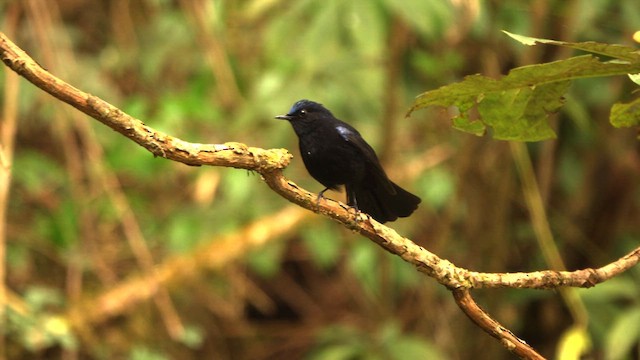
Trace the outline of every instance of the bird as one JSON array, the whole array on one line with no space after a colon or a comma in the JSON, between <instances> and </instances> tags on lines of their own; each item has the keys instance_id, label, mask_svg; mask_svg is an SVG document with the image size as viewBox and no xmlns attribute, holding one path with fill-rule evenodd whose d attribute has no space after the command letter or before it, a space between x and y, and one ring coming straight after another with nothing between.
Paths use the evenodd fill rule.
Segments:
<instances>
[{"instance_id":1,"label":"bird","mask_svg":"<svg viewBox=\"0 0 640 360\"><path fill-rule=\"evenodd\" d=\"M328 189L337 190L344 186L348 205L358 211L364 212L380 223L394 221L399 217L407 217L415 211L421 201L419 197L402 188L390 180L383 168L374 150L354 127L338 119L320 103L304 99L295 102L286 115L276 115L276 119L287 120L292 126L298 138L300 153L304 164L310 175L325 187L317 196L318 203Z\"/></svg>"}]
</instances>

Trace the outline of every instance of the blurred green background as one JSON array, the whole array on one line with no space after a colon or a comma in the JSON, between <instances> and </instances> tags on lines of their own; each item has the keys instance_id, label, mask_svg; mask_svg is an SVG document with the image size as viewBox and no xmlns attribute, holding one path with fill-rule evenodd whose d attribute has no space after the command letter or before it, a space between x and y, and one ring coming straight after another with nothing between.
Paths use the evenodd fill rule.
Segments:
<instances>
[{"instance_id":1,"label":"blurred green background","mask_svg":"<svg viewBox=\"0 0 640 360\"><path fill-rule=\"evenodd\" d=\"M354 125L376 149L392 178L424 199L414 216L388 224L415 242L462 267L483 272L533 271L554 268L542 256L523 193L522 175L536 178L554 241L568 269L598 267L616 259L640 244L640 159L636 130L614 129L607 120L612 103L631 98L636 87L627 77L575 81L564 107L552 120L559 139L526 145L535 174L518 174L511 144L452 130L445 109L427 109L404 118L415 96L475 73L498 76L515 67L566 58L574 54L570 49L546 46L525 47L499 31L567 41L596 41L634 46L632 34L640 28L640 6L636 0L528 1L430 0L316 1L252 0L230 1L186 0L5 0L0 3L1 29L45 68L76 87L109 101L152 127L190 142L209 143L236 141L263 148L286 147L296 156L285 175L313 193L323 189L304 170L290 124L272 119L303 97L321 102L338 117ZM448 291L406 263L332 221L296 207L269 190L257 175L236 169L186 166L155 157L124 137L21 80L10 85L7 67L0 67L1 105L17 104L15 146L6 219L6 314L1 347L8 359L333 359L509 359L514 357L461 314ZM571 303L554 291L492 289L472 292L483 308L548 358L569 353L587 340L587 359L640 359L640 269L636 268L593 289L577 291L578 300ZM586 309L587 332L574 331L576 307Z\"/></svg>"}]
</instances>

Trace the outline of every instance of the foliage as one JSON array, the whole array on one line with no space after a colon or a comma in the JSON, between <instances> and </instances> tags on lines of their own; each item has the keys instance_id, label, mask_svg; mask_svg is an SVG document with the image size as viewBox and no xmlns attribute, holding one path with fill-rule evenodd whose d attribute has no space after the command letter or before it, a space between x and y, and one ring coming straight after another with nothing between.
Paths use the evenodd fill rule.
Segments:
<instances>
[{"instance_id":1,"label":"foliage","mask_svg":"<svg viewBox=\"0 0 640 360\"><path fill-rule=\"evenodd\" d=\"M557 112L561 107L572 80L591 77L634 74L640 71L640 54L637 49L627 46L590 42L575 43L533 38L504 32L508 35L526 45L534 45L538 43L558 45L593 53L615 59L604 61L591 55L579 56L543 64L525 66L510 70L509 74L497 80L481 75L467 76L463 82L447 85L435 90L426 92L418 96L410 112L429 106L456 107L458 112L453 118L454 128L478 135L484 134L487 127L492 129L493 137L504 140L537 141L554 138L555 134L548 122L550 115ZM639 98L630 103L616 103L611 110L610 122L617 127L628 127L640 125ZM479 114L476 120L470 113L475 110Z\"/></svg>"}]
</instances>

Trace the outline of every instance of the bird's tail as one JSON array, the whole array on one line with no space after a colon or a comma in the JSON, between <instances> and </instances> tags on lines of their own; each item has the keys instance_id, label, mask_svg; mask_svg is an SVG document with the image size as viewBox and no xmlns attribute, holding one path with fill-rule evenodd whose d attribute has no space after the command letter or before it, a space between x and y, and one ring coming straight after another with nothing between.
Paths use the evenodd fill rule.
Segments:
<instances>
[{"instance_id":1,"label":"bird's tail","mask_svg":"<svg viewBox=\"0 0 640 360\"><path fill-rule=\"evenodd\" d=\"M421 201L419 197L405 190L396 184L388 180L389 184L383 184L378 181L373 180L373 183L365 184L347 190L350 205L355 206L360 210L368 214L378 221L382 223L395 220L399 217L407 217L415 211Z\"/></svg>"}]
</instances>

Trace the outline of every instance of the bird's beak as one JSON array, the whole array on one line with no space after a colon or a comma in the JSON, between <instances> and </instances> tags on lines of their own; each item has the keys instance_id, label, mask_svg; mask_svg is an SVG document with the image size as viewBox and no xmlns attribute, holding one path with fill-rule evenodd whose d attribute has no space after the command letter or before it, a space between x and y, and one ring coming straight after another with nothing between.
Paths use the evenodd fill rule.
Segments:
<instances>
[{"instance_id":1,"label":"bird's beak","mask_svg":"<svg viewBox=\"0 0 640 360\"><path fill-rule=\"evenodd\" d=\"M292 116L288 115L279 115L275 116L275 119L286 120L291 120L292 118Z\"/></svg>"}]
</instances>

